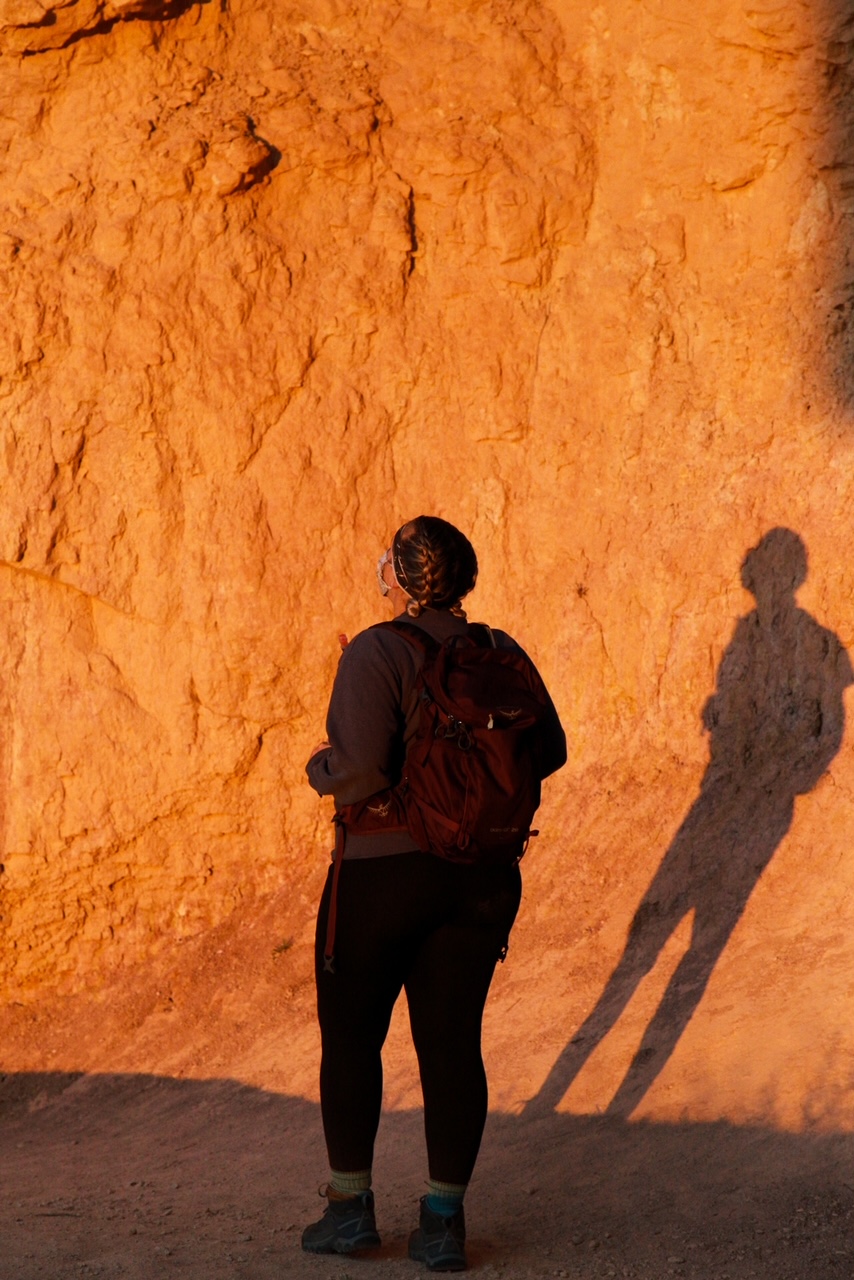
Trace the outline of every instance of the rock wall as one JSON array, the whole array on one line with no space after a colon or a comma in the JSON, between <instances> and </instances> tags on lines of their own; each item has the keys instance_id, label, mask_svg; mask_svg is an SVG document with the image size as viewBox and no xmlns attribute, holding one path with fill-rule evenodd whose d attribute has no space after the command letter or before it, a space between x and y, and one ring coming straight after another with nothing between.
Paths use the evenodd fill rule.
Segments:
<instances>
[{"instance_id":1,"label":"rock wall","mask_svg":"<svg viewBox=\"0 0 854 1280\"><path fill-rule=\"evenodd\" d=\"M560 1094L572 1073L561 1048L602 991L637 907L665 919L664 899L716 923L688 985L706 998L681 1045L656 1114L766 1116L796 1126L808 1112L848 1125L847 1080L854 768L843 715L854 629L854 575L848 538L854 504L852 15L840 1L704 0L689 15L669 0L531 0L158 4L8 0L0 9L3 504L0 513L4 994L9 1001L83 988L287 885L296 929L309 931L330 817L303 782L302 763L320 733L340 629L352 632L381 616L372 567L391 530L418 510L442 514L470 532L482 562L472 613L504 624L535 654L570 729L571 764L550 786L521 929L518 981L549 1029L526 1060L530 1091ZM771 1097L797 1046L800 1084L781 1111ZM668 885L643 896L669 848ZM631 962L642 975L660 953L651 947Z\"/></svg>"}]
</instances>

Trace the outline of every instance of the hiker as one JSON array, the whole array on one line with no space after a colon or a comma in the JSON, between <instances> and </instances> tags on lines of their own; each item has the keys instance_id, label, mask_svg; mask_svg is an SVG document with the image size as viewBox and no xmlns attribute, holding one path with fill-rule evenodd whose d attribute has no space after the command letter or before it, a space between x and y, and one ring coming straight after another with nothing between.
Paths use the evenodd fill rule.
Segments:
<instances>
[{"instance_id":1,"label":"hiker","mask_svg":"<svg viewBox=\"0 0 854 1280\"><path fill-rule=\"evenodd\" d=\"M416 688L420 669L427 678L426 655L453 637L486 636L502 655L497 661L519 662L541 691L542 720L536 734L536 803L540 780L566 763L565 737L552 702L531 662L505 632L469 627L461 601L475 585L478 561L469 540L454 526L436 517L420 516L401 527L377 566L378 583L398 622L368 628L348 643L345 636L327 717L327 739L315 748L305 770L320 796L333 795L339 816L363 812L369 821L344 821L318 912L316 952L317 1003L322 1045L320 1084L322 1118L331 1172L324 1215L303 1232L302 1249L316 1253L347 1253L378 1247L370 1169L383 1096L381 1052L397 996L405 988L422 1086L429 1175L428 1192L421 1200L420 1223L409 1240L409 1256L437 1271L462 1270L466 1267L463 1198L477 1157L487 1112L487 1085L480 1048L482 1014L496 962L503 958L521 897L519 863L527 835L506 837L498 858L466 862L429 852L391 810L409 748L416 741L423 699Z\"/></svg>"}]
</instances>

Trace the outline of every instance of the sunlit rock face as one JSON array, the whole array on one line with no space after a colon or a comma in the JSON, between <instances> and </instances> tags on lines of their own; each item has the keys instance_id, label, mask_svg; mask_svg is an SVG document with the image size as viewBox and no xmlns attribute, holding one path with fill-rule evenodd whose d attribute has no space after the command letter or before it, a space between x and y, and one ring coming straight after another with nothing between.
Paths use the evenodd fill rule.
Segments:
<instances>
[{"instance_id":1,"label":"sunlit rock face","mask_svg":"<svg viewBox=\"0 0 854 1280\"><path fill-rule=\"evenodd\" d=\"M549 787L505 998L523 998L542 1028L512 1083L552 1106L605 1107L613 1096L653 1114L850 1123L837 1083L849 1057L854 767L844 721L854 630L854 378L849 323L854 303L851 69L854 28L839 5L704 0L679 20L665 3L365 3L48 4L10 0L0 10L3 501L0 512L4 990L10 1001L81 988L227 918L238 905L288 885L293 929L306 934L329 843L328 811L304 784L303 759L320 735L341 630L351 633L383 616L372 567L394 528L420 510L453 519L476 543L482 570L469 613L507 627L536 656L567 724L571 763ZM562 1052L571 1033L595 1010L601 1034L622 999L626 1012L591 1084ZM662 994L686 1025L677 1045L642 1041ZM714 922L695 942L685 1000L666 985L698 918ZM630 952L625 939L633 920L657 920L655 940ZM632 975L606 986L622 954ZM796 1088L777 1089L796 1058ZM637 1047L651 1049L622 1084Z\"/></svg>"},{"instance_id":2,"label":"sunlit rock face","mask_svg":"<svg viewBox=\"0 0 854 1280\"><path fill-rule=\"evenodd\" d=\"M37 0L5 0L0 12L0 28L4 52L28 55L63 48L86 36L108 31L115 22L127 19L144 19L152 22L173 17L188 7L187 0L58 0L54 3Z\"/></svg>"}]
</instances>

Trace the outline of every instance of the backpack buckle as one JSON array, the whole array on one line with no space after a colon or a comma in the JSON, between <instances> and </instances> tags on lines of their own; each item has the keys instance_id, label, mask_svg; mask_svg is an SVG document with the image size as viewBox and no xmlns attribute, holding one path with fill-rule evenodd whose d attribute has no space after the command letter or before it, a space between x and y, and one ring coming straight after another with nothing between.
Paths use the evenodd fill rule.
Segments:
<instances>
[{"instance_id":1,"label":"backpack buckle","mask_svg":"<svg viewBox=\"0 0 854 1280\"><path fill-rule=\"evenodd\" d=\"M434 732L434 737L439 740L455 740L458 747L463 751L471 750L474 741L469 726L453 717L448 717L447 722L439 721Z\"/></svg>"}]
</instances>

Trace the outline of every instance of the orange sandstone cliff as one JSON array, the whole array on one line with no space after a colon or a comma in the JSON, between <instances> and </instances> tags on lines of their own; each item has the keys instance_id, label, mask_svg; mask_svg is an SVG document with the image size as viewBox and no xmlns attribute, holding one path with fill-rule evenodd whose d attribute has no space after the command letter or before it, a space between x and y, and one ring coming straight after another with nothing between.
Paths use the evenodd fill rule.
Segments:
<instances>
[{"instance_id":1,"label":"orange sandstone cliff","mask_svg":"<svg viewBox=\"0 0 854 1280\"><path fill-rule=\"evenodd\" d=\"M471 534L482 563L470 613L504 625L535 655L567 723L571 762L548 786L539 839L526 860L527 901L489 1013L497 1108L539 1107L850 1130L854 928L854 757L845 724L854 642L854 330L854 21L832 1L702 0L688 12L667 0L489 0L140 2L5 0L0 9L0 394L3 482L0 510L1 975L9 1070L44 1065L21 1020L47 1003L60 1023L151 974L159 993L178 972L191 1003L194 977L180 955L214 958L260 920L302 991L331 815L306 786L302 764L321 730L341 630L352 632L382 616L372 566L396 525L421 510L446 516ZM113 1068L117 1058L68 1032L51 1062L68 1070ZM143 1044L134 1066L205 1074L199 1055L171 1063ZM282 1065L276 1086L311 1093L311 1070Z\"/></svg>"}]
</instances>

